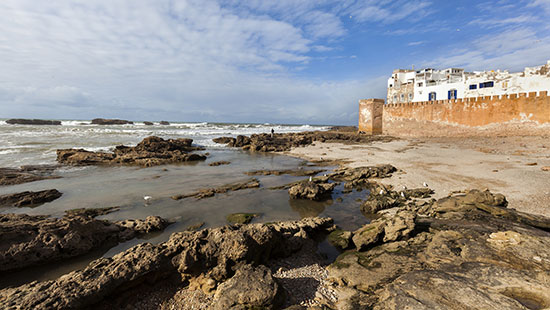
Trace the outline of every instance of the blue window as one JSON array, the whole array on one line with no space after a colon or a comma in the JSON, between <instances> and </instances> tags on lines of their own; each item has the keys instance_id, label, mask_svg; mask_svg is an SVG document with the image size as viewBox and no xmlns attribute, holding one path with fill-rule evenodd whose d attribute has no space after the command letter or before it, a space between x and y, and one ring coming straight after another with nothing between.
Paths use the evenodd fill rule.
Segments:
<instances>
[{"instance_id":1,"label":"blue window","mask_svg":"<svg viewBox=\"0 0 550 310\"><path fill-rule=\"evenodd\" d=\"M457 91L456 89L452 89L448 91L448 99L457 99Z\"/></svg>"},{"instance_id":2,"label":"blue window","mask_svg":"<svg viewBox=\"0 0 550 310\"><path fill-rule=\"evenodd\" d=\"M469 88L470 90L477 89L477 84L471 84L473 85L469 85Z\"/></svg>"},{"instance_id":3,"label":"blue window","mask_svg":"<svg viewBox=\"0 0 550 310\"><path fill-rule=\"evenodd\" d=\"M433 92L429 93L429 101L435 101L436 99L436 92Z\"/></svg>"},{"instance_id":4,"label":"blue window","mask_svg":"<svg viewBox=\"0 0 550 310\"><path fill-rule=\"evenodd\" d=\"M479 84L479 88L487 88L494 87L494 82L492 81L488 82L481 83Z\"/></svg>"}]
</instances>

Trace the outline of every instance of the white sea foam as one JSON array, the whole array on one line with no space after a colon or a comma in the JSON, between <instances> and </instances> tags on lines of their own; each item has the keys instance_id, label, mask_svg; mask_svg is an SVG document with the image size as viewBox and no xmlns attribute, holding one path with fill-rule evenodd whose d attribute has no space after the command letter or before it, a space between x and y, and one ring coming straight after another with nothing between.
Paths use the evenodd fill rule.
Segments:
<instances>
[{"instance_id":1,"label":"white sea foam","mask_svg":"<svg viewBox=\"0 0 550 310\"><path fill-rule=\"evenodd\" d=\"M7 125L3 119L0 123L0 161L0 167L24 164L55 163L56 149L67 148L81 148L92 151L111 151L114 146L122 144L130 146L136 145L145 137L154 135L166 138L194 138L194 143L209 148L223 148L223 145L212 142L213 138L223 136L251 135L252 134L269 133L273 127L275 133L283 133L316 130L325 130L329 127L305 125L285 125L265 123L261 124L239 124L176 122L172 122L168 125L162 125L144 126L143 122L137 122L133 124L108 126L96 125L91 125L90 121L74 120L62 120L62 126L15 126Z\"/></svg>"}]
</instances>

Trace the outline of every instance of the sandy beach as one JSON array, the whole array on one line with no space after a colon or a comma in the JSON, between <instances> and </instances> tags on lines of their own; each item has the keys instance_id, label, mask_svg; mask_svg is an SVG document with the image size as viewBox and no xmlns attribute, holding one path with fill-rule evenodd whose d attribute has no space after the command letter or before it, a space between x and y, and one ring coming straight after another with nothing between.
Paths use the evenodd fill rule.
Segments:
<instances>
[{"instance_id":1,"label":"sandy beach","mask_svg":"<svg viewBox=\"0 0 550 310\"><path fill-rule=\"evenodd\" d=\"M370 166L380 164L391 164L402 171L389 178L380 180L381 183L394 185L398 190L404 186L408 188L422 187L424 182L435 191L435 198L444 197L454 191L477 188L482 189L487 188L493 192L504 194L509 202L509 207L521 211L550 217L550 171L543 171L543 167L550 166L550 142L546 136L511 136L509 137L456 137L404 138L388 142L375 142L368 144L317 143L305 147L295 148L286 154L312 160L333 160L342 162L342 165L351 167Z\"/></svg>"}]
</instances>

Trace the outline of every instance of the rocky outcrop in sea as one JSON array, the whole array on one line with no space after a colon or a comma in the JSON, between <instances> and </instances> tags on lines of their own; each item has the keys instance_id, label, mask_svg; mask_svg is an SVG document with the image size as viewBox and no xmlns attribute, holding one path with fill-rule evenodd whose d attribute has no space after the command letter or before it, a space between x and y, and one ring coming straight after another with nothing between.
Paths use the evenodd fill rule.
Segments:
<instances>
[{"instance_id":1,"label":"rocky outcrop in sea","mask_svg":"<svg viewBox=\"0 0 550 310\"><path fill-rule=\"evenodd\" d=\"M134 165L148 167L158 165L178 163L190 161L205 160L207 156L191 152L195 151L205 149L197 146L192 146L193 139L164 139L154 136L143 139L137 146L132 147L121 145L116 147L113 153L103 152L94 152L81 149L63 149L57 150L57 161L62 164L75 165Z\"/></svg>"}]
</instances>

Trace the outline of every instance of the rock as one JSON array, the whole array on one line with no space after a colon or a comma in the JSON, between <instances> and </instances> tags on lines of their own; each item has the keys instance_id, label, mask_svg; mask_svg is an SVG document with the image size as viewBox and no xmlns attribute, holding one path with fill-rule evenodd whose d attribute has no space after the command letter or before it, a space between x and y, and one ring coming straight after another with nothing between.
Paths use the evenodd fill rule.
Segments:
<instances>
[{"instance_id":1,"label":"rock","mask_svg":"<svg viewBox=\"0 0 550 310\"><path fill-rule=\"evenodd\" d=\"M56 166L24 166L20 168L0 168L0 185L13 185L42 180L47 179L53 179L61 177L53 175L53 171L58 167Z\"/></svg>"},{"instance_id":2,"label":"rock","mask_svg":"<svg viewBox=\"0 0 550 310\"><path fill-rule=\"evenodd\" d=\"M159 124L162 125L169 125L171 124L167 121L160 121Z\"/></svg>"},{"instance_id":3,"label":"rock","mask_svg":"<svg viewBox=\"0 0 550 310\"><path fill-rule=\"evenodd\" d=\"M34 282L17 287L0 290L0 309L77 309L95 307L104 299L114 302L121 308L136 308L122 298L124 292L139 292L140 285L154 287L156 283L170 279L176 279L180 285L186 282L193 283L193 279L201 278L202 286L221 287L246 300L256 300L245 292L239 293L234 283L238 282L252 289L262 287L269 282L269 274L263 274L264 269L254 269L252 273L241 272L235 280L223 287L223 282L235 276L241 266L249 264L256 266L263 264L270 258L285 257L300 249L304 244L319 235L328 233L333 227L332 220L319 218L309 218L301 221L266 224L255 224L207 229L196 232L181 232L172 234L169 240L158 245L146 243L140 244L112 257L97 259L81 270L71 272L53 281ZM248 278L265 279L264 283L243 283L237 279ZM179 273L181 277L173 278Z\"/></svg>"},{"instance_id":4,"label":"rock","mask_svg":"<svg viewBox=\"0 0 550 310\"><path fill-rule=\"evenodd\" d=\"M435 201L425 202L420 205L411 204L399 208L395 215L388 215L365 226L353 234L353 240L357 247L342 254L328 267L329 275L327 283L339 292L338 309L541 309L549 306L550 297L550 219L521 213L507 208L504 196L486 191L472 190Z\"/></svg>"},{"instance_id":5,"label":"rock","mask_svg":"<svg viewBox=\"0 0 550 310\"><path fill-rule=\"evenodd\" d=\"M191 225L187 226L186 231L196 231L203 227L205 224L205 222L198 222Z\"/></svg>"},{"instance_id":6,"label":"rock","mask_svg":"<svg viewBox=\"0 0 550 310\"><path fill-rule=\"evenodd\" d=\"M216 188L211 188L199 190L199 191L187 194L177 195L170 197L175 200L178 200L191 197L194 197L198 199L201 199L214 196L216 194L225 193L227 192L260 187L260 183L256 178L252 178L244 182L239 182L227 184Z\"/></svg>"},{"instance_id":7,"label":"rock","mask_svg":"<svg viewBox=\"0 0 550 310\"><path fill-rule=\"evenodd\" d=\"M226 218L227 222L234 224L246 224L250 223L253 219L259 216L260 216L260 214L254 213L235 213L228 215Z\"/></svg>"},{"instance_id":8,"label":"rock","mask_svg":"<svg viewBox=\"0 0 550 310\"><path fill-rule=\"evenodd\" d=\"M224 165L228 165L232 162L226 161L215 161L217 162L213 162L209 163L209 166L217 166Z\"/></svg>"},{"instance_id":9,"label":"rock","mask_svg":"<svg viewBox=\"0 0 550 310\"><path fill-rule=\"evenodd\" d=\"M32 119L10 119L5 121L8 124L13 124L32 125L61 125L61 121L52 120Z\"/></svg>"},{"instance_id":10,"label":"rock","mask_svg":"<svg viewBox=\"0 0 550 310\"><path fill-rule=\"evenodd\" d=\"M345 250L349 248L351 244L352 234L351 232L338 229L329 234L328 237L328 241L334 246L343 250Z\"/></svg>"},{"instance_id":11,"label":"rock","mask_svg":"<svg viewBox=\"0 0 550 310\"><path fill-rule=\"evenodd\" d=\"M110 119L96 118L91 121L91 124L102 125L117 125L134 124L132 123L134 122L125 120L117 119Z\"/></svg>"},{"instance_id":12,"label":"rock","mask_svg":"<svg viewBox=\"0 0 550 310\"><path fill-rule=\"evenodd\" d=\"M366 215L375 213L379 211L387 209L396 207L403 206L405 202L405 199L395 197L395 198L389 195L382 195L376 194L371 192L366 201L364 201L360 207L361 212Z\"/></svg>"},{"instance_id":13,"label":"rock","mask_svg":"<svg viewBox=\"0 0 550 310\"><path fill-rule=\"evenodd\" d=\"M303 182L291 187L289 190L289 194L292 199L299 199L320 200L324 199L330 196L333 190L336 185L335 183L322 183L318 184L314 182Z\"/></svg>"},{"instance_id":14,"label":"rock","mask_svg":"<svg viewBox=\"0 0 550 310\"><path fill-rule=\"evenodd\" d=\"M231 137L218 137L220 138L215 138L214 137L213 142L221 144L234 144L234 143L236 139Z\"/></svg>"},{"instance_id":15,"label":"rock","mask_svg":"<svg viewBox=\"0 0 550 310\"><path fill-rule=\"evenodd\" d=\"M117 146L113 153L87 151L83 149L65 149L57 150L57 162L72 165L137 165L147 167L158 165L200 160L205 160L206 156L189 152L200 150L204 148L192 146L192 139L171 139L165 140L158 137L153 136L143 139L136 147Z\"/></svg>"},{"instance_id":16,"label":"rock","mask_svg":"<svg viewBox=\"0 0 550 310\"><path fill-rule=\"evenodd\" d=\"M151 126L155 124L153 122L145 121L144 120L144 125Z\"/></svg>"},{"instance_id":17,"label":"rock","mask_svg":"<svg viewBox=\"0 0 550 310\"><path fill-rule=\"evenodd\" d=\"M325 131L318 131L294 133L275 134L273 137L269 134L254 134L249 137L243 136L237 136L236 138L228 137L213 138L213 142L225 144L230 147L239 147L246 150L261 152L276 152L289 151L291 148L309 145L316 141L324 142L355 143L369 143L375 141L392 141L394 138L386 136L375 136L363 135L347 130L340 130L340 128L334 128L333 130Z\"/></svg>"},{"instance_id":18,"label":"rock","mask_svg":"<svg viewBox=\"0 0 550 310\"><path fill-rule=\"evenodd\" d=\"M307 170L300 168L301 169L297 169L275 170L259 170L246 172L245 174L250 175L282 175L286 174L296 176L313 176L319 173L326 171L327 170Z\"/></svg>"},{"instance_id":19,"label":"rock","mask_svg":"<svg viewBox=\"0 0 550 310\"><path fill-rule=\"evenodd\" d=\"M65 213L66 216L82 216L89 217L93 218L101 215L105 215L114 212L121 210L119 206L113 206L115 207L95 208L81 208L66 210Z\"/></svg>"},{"instance_id":20,"label":"rock","mask_svg":"<svg viewBox=\"0 0 550 310\"><path fill-rule=\"evenodd\" d=\"M0 206L25 207L35 207L42 204L52 201L62 196L62 193L55 189L45 190L36 192L28 191L12 194L0 195Z\"/></svg>"},{"instance_id":21,"label":"rock","mask_svg":"<svg viewBox=\"0 0 550 310\"><path fill-rule=\"evenodd\" d=\"M129 229L135 236L135 233L149 233L155 231L160 231L164 229L169 223L165 220L158 216L148 216L145 220L137 219L131 219L119 221L115 222L116 226L129 228Z\"/></svg>"},{"instance_id":22,"label":"rock","mask_svg":"<svg viewBox=\"0 0 550 310\"><path fill-rule=\"evenodd\" d=\"M105 246L112 246L119 242L133 238L136 234L164 228L167 223L158 217L149 217L139 225L133 227L125 226L124 222L114 223L82 216L69 216L58 219L40 215L36 216L21 214L0 214L0 271L6 271L77 256Z\"/></svg>"},{"instance_id":23,"label":"rock","mask_svg":"<svg viewBox=\"0 0 550 310\"><path fill-rule=\"evenodd\" d=\"M235 310L258 309L279 309L284 301L284 293L282 289L272 276L271 272L266 266L260 266L254 267L250 265L244 265L238 269L233 277L220 285L216 291L211 309L216 310L222 310L231 309Z\"/></svg>"}]
</instances>

